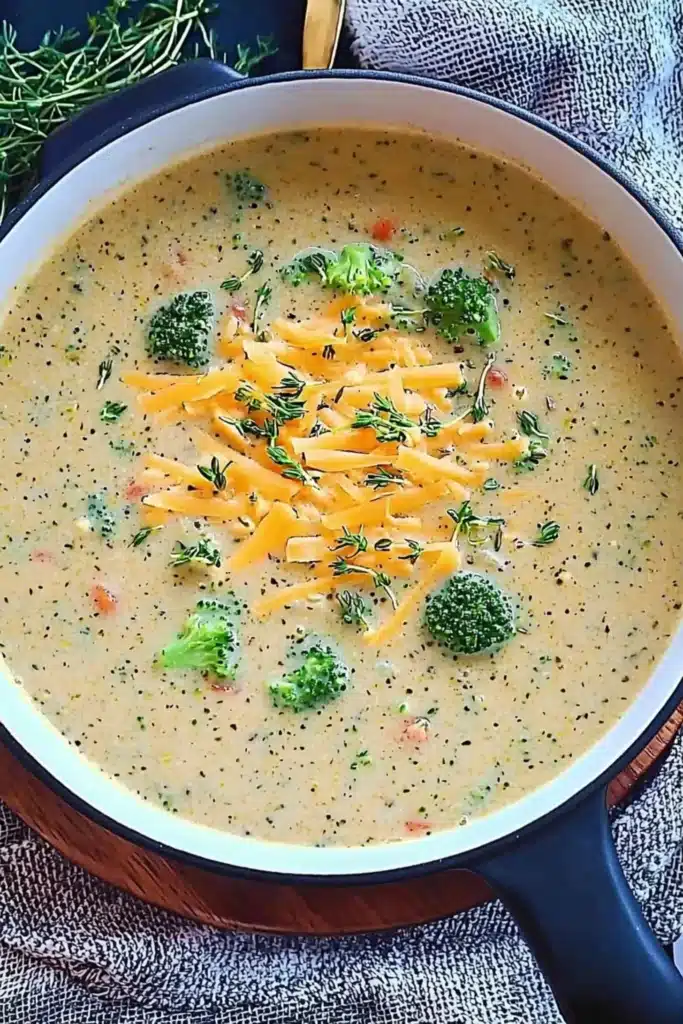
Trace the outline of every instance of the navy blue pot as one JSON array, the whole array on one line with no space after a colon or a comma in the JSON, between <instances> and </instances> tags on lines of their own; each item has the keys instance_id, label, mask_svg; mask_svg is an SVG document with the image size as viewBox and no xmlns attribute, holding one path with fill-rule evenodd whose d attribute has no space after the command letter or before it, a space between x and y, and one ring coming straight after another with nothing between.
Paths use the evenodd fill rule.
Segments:
<instances>
[{"instance_id":1,"label":"navy blue pot","mask_svg":"<svg viewBox=\"0 0 683 1024\"><path fill-rule=\"evenodd\" d=\"M622 875L612 842L605 803L607 782L640 751L682 700L683 635L679 632L646 688L607 736L554 782L512 806L459 829L401 843L369 848L327 850L277 846L260 841L225 836L143 804L98 773L59 737L0 669L2 737L15 754L64 798L104 826L146 847L218 872L287 882L376 883L444 868L466 867L486 877L510 908L534 950L567 1020L587 1024L674 1024L683 1021L683 981L654 938ZM679 336L683 338L683 251L675 231L629 181L596 154L544 121L503 103L458 87L397 75L352 71L285 74L248 82L221 64L198 60L158 76L98 104L55 133L44 145L42 181L4 223L0 238L0 296L23 274L42 251L108 190L149 173L198 146L219 142L221 138L300 124L358 122L413 126L446 134L528 165L567 198L586 206L637 263L655 293L669 311Z\"/></svg>"}]
</instances>

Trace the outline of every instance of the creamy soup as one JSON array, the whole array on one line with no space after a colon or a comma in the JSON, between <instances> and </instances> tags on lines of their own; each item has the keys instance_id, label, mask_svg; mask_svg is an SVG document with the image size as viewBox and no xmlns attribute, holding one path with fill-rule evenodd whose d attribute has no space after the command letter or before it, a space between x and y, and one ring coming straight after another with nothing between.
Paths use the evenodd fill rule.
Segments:
<instances>
[{"instance_id":1,"label":"creamy soup","mask_svg":"<svg viewBox=\"0 0 683 1024\"><path fill-rule=\"evenodd\" d=\"M83 224L16 294L3 322L0 380L2 652L38 707L80 752L141 797L184 817L241 835L318 845L387 842L453 826L511 802L555 776L613 725L641 688L667 645L680 614L680 553L683 540L679 356L662 311L606 233L522 170L448 143L392 133L334 129L237 141L167 170L120 196ZM425 595L441 593L447 578L482 573L514 619L514 634L476 655L453 652L425 626ZM200 292L194 320L210 308L209 366L160 362L148 356L152 318L178 296ZM207 664L179 669L163 657L202 600L223 602L234 639L223 674ZM425 297L444 268L461 267L478 281L501 336L492 346L480 321L454 335ZM347 298L323 279L345 246L370 244L373 266L392 279L378 294ZM292 680L315 645L335 660L335 684L300 708L292 706ZM179 329L157 321L159 346ZM439 378L414 371L442 364L452 368ZM282 605L272 595L301 584Z\"/></svg>"}]
</instances>

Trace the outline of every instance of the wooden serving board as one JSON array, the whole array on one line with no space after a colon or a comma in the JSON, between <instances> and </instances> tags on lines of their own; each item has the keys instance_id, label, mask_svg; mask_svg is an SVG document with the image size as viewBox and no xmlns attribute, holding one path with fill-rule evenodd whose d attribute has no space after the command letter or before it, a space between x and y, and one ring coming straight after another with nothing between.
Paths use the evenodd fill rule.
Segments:
<instances>
[{"instance_id":1,"label":"wooden serving board","mask_svg":"<svg viewBox=\"0 0 683 1024\"><path fill-rule=\"evenodd\" d=\"M492 897L490 891L483 881L466 871L447 871L406 881L370 886L333 887L284 885L233 879L178 862L141 848L113 834L80 814L29 772L0 743L0 798L39 834L73 862L106 881L150 903L192 919L219 927L268 932L326 935L386 929L425 922L470 908ZM622 801L669 747L683 721L683 703L647 748L611 784L609 794L611 804Z\"/></svg>"}]
</instances>

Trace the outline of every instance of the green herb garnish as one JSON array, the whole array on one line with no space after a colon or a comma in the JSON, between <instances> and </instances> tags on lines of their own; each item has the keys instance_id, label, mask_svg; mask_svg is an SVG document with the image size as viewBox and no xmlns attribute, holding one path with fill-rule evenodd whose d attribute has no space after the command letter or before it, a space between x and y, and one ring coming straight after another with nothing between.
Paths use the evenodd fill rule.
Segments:
<instances>
[{"instance_id":1,"label":"green herb garnish","mask_svg":"<svg viewBox=\"0 0 683 1024\"><path fill-rule=\"evenodd\" d=\"M398 602L391 588L391 578L385 573L369 567L357 565L345 559L340 557L330 564L335 576L345 575L357 573L371 576L374 580L376 587L384 591L389 599L395 611L398 606Z\"/></svg>"},{"instance_id":2,"label":"green herb garnish","mask_svg":"<svg viewBox=\"0 0 683 1024\"><path fill-rule=\"evenodd\" d=\"M289 479L297 481L309 486L318 487L317 482L304 468L301 464L291 457L283 446L272 443L267 446L266 451L270 459L277 465L282 468L282 475Z\"/></svg>"},{"instance_id":3,"label":"green herb garnish","mask_svg":"<svg viewBox=\"0 0 683 1024\"><path fill-rule=\"evenodd\" d=\"M587 475L583 483L583 487L588 491L591 496L595 495L599 489L599 485L598 470L596 464L589 464Z\"/></svg>"},{"instance_id":4,"label":"green herb garnish","mask_svg":"<svg viewBox=\"0 0 683 1024\"><path fill-rule=\"evenodd\" d=\"M217 545L207 538L203 537L193 544L187 545L180 540L176 541L170 556L169 564L174 567L180 567L191 563L195 563L211 567L221 567L221 552Z\"/></svg>"},{"instance_id":5,"label":"green herb garnish","mask_svg":"<svg viewBox=\"0 0 683 1024\"><path fill-rule=\"evenodd\" d=\"M554 521L548 521L539 526L539 531L536 537L532 542L533 546L539 547L546 546L555 542L560 534L560 527L558 523Z\"/></svg>"},{"instance_id":6,"label":"green herb garnish","mask_svg":"<svg viewBox=\"0 0 683 1024\"><path fill-rule=\"evenodd\" d=\"M97 382L96 386L97 390L101 390L112 375L113 363L112 359L108 357L99 364Z\"/></svg>"},{"instance_id":7,"label":"green herb garnish","mask_svg":"<svg viewBox=\"0 0 683 1024\"><path fill-rule=\"evenodd\" d=\"M344 334L347 339L351 333L351 328L355 321L357 311L355 307L346 307L341 312L340 317L342 326L344 330Z\"/></svg>"},{"instance_id":8,"label":"green herb garnish","mask_svg":"<svg viewBox=\"0 0 683 1024\"><path fill-rule=\"evenodd\" d=\"M494 251L488 251L486 254L487 264L488 268L496 272L502 273L510 280L514 280L516 272L515 267L504 260Z\"/></svg>"},{"instance_id":9,"label":"green herb garnish","mask_svg":"<svg viewBox=\"0 0 683 1024\"><path fill-rule=\"evenodd\" d=\"M518 472L525 472L534 470L548 455L547 450L539 440L532 438L530 440L528 451L513 463L514 469Z\"/></svg>"},{"instance_id":10,"label":"green herb garnish","mask_svg":"<svg viewBox=\"0 0 683 1024\"><path fill-rule=\"evenodd\" d=\"M350 591L340 591L336 596L339 607L339 611L342 622L349 625L355 625L364 629L369 629L368 620L369 610L367 604L361 596Z\"/></svg>"},{"instance_id":11,"label":"green herb garnish","mask_svg":"<svg viewBox=\"0 0 683 1024\"><path fill-rule=\"evenodd\" d=\"M206 480L212 484L216 491L222 491L226 489L227 485L226 471L231 464L230 460L221 468L219 459L215 456L212 456L209 468L198 464L197 468L199 472Z\"/></svg>"},{"instance_id":12,"label":"green herb garnish","mask_svg":"<svg viewBox=\"0 0 683 1024\"><path fill-rule=\"evenodd\" d=\"M240 276L232 276L226 279L222 282L220 288L231 293L236 292L249 277L262 269L264 262L264 254L262 250L254 249L247 258L247 270Z\"/></svg>"},{"instance_id":13,"label":"green herb garnish","mask_svg":"<svg viewBox=\"0 0 683 1024\"><path fill-rule=\"evenodd\" d=\"M454 540L461 536L472 546L482 546L489 538L493 527L497 528L505 525L505 519L501 517L479 515L474 512L469 500L465 500L458 509L447 509L447 515L455 522Z\"/></svg>"},{"instance_id":14,"label":"green herb garnish","mask_svg":"<svg viewBox=\"0 0 683 1024\"><path fill-rule=\"evenodd\" d=\"M390 398L375 393L373 401L368 409L358 411L352 424L352 428L369 428L375 431L379 443L394 442L404 443L407 438L406 430L417 427L416 423L397 410Z\"/></svg>"},{"instance_id":15,"label":"green herb garnish","mask_svg":"<svg viewBox=\"0 0 683 1024\"><path fill-rule=\"evenodd\" d=\"M364 481L364 485L379 489L392 485L404 486L406 481L401 471L389 469L380 466L367 475Z\"/></svg>"},{"instance_id":16,"label":"green herb garnish","mask_svg":"<svg viewBox=\"0 0 683 1024\"><path fill-rule=\"evenodd\" d=\"M355 759L351 762L350 767L351 770L355 770L359 767L369 766L374 762L368 750L361 750L355 755Z\"/></svg>"},{"instance_id":17,"label":"green herb garnish","mask_svg":"<svg viewBox=\"0 0 683 1024\"><path fill-rule=\"evenodd\" d=\"M435 414L432 406L427 405L423 415L420 419L419 426L422 434L427 437L432 438L436 437L441 429L442 423Z\"/></svg>"},{"instance_id":18,"label":"green herb garnish","mask_svg":"<svg viewBox=\"0 0 683 1024\"><path fill-rule=\"evenodd\" d=\"M568 379L572 369L572 362L568 357L561 353L555 353L552 357L550 363L543 370L544 376L564 380Z\"/></svg>"},{"instance_id":19,"label":"green herb garnish","mask_svg":"<svg viewBox=\"0 0 683 1024\"><path fill-rule=\"evenodd\" d=\"M347 548L351 548L350 558L367 551L368 543L362 525L356 534L350 532L346 526L342 528L343 531L341 536L337 538L334 544L331 548L332 551L338 551Z\"/></svg>"},{"instance_id":20,"label":"green herb garnish","mask_svg":"<svg viewBox=\"0 0 683 1024\"><path fill-rule=\"evenodd\" d=\"M272 287L266 282L256 291L256 300L254 308L254 314L252 322L252 329L254 334L258 334L258 326L264 310L265 306L269 303L272 296Z\"/></svg>"},{"instance_id":21,"label":"green herb garnish","mask_svg":"<svg viewBox=\"0 0 683 1024\"><path fill-rule=\"evenodd\" d=\"M470 413L474 422L479 422L487 417L489 410L485 395L486 382L488 374L494 362L494 354L490 353L480 376L473 404L471 408Z\"/></svg>"},{"instance_id":22,"label":"green herb garnish","mask_svg":"<svg viewBox=\"0 0 683 1024\"><path fill-rule=\"evenodd\" d=\"M410 549L410 553L405 555L399 556L399 560L407 560L414 566L425 550L424 546L414 539L406 539L406 543Z\"/></svg>"},{"instance_id":23,"label":"green herb garnish","mask_svg":"<svg viewBox=\"0 0 683 1024\"><path fill-rule=\"evenodd\" d=\"M242 74L249 76L255 67L261 63L267 58L276 54L278 49L273 36L256 36L256 49L244 44L238 43L236 48L237 52L237 57L234 63L234 70Z\"/></svg>"},{"instance_id":24,"label":"green herb garnish","mask_svg":"<svg viewBox=\"0 0 683 1024\"><path fill-rule=\"evenodd\" d=\"M275 391L280 395L292 399L298 399L306 386L306 382L296 374L295 370L290 370L281 380L279 384L275 386Z\"/></svg>"},{"instance_id":25,"label":"green herb garnish","mask_svg":"<svg viewBox=\"0 0 683 1024\"><path fill-rule=\"evenodd\" d=\"M137 547L143 544L153 532L159 531L163 527L159 526L145 526L138 531L132 538L129 545L131 547Z\"/></svg>"},{"instance_id":26,"label":"green herb garnish","mask_svg":"<svg viewBox=\"0 0 683 1024\"><path fill-rule=\"evenodd\" d=\"M101 421L105 423L112 423L117 421L127 409L127 405L112 401L107 401L102 408L99 415Z\"/></svg>"},{"instance_id":27,"label":"green herb garnish","mask_svg":"<svg viewBox=\"0 0 683 1024\"><path fill-rule=\"evenodd\" d=\"M517 411L517 418L521 433L528 437L533 437L546 441L550 439L548 434L541 430L538 416L534 413L527 410Z\"/></svg>"}]
</instances>

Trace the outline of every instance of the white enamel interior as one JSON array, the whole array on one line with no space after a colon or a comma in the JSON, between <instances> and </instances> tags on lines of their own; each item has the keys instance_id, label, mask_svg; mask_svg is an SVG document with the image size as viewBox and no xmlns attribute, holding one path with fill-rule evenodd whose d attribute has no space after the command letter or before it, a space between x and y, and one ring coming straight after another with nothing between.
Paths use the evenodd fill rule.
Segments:
<instances>
[{"instance_id":1,"label":"white enamel interior","mask_svg":"<svg viewBox=\"0 0 683 1024\"><path fill-rule=\"evenodd\" d=\"M526 165L562 195L577 203L607 229L631 258L671 316L677 336L683 338L683 259L663 229L622 186L580 153L538 127L478 100L415 83L375 79L299 79L254 85L174 111L108 145L65 176L33 206L0 245L0 308L18 282L64 232L75 226L106 193L152 173L200 147L215 145L226 139L287 127L350 123L415 128L457 139L474 147ZM0 667L0 717L11 734L55 778L93 808L127 828L175 849L221 863L272 872L329 876L380 872L430 862L474 849L513 832L560 805L606 769L630 747L674 691L683 673L683 632L681 628L641 694L604 739L553 780L520 801L468 825L422 838L367 848L307 848L236 837L176 818L139 800L85 761L32 705L23 692Z\"/></svg>"}]
</instances>

